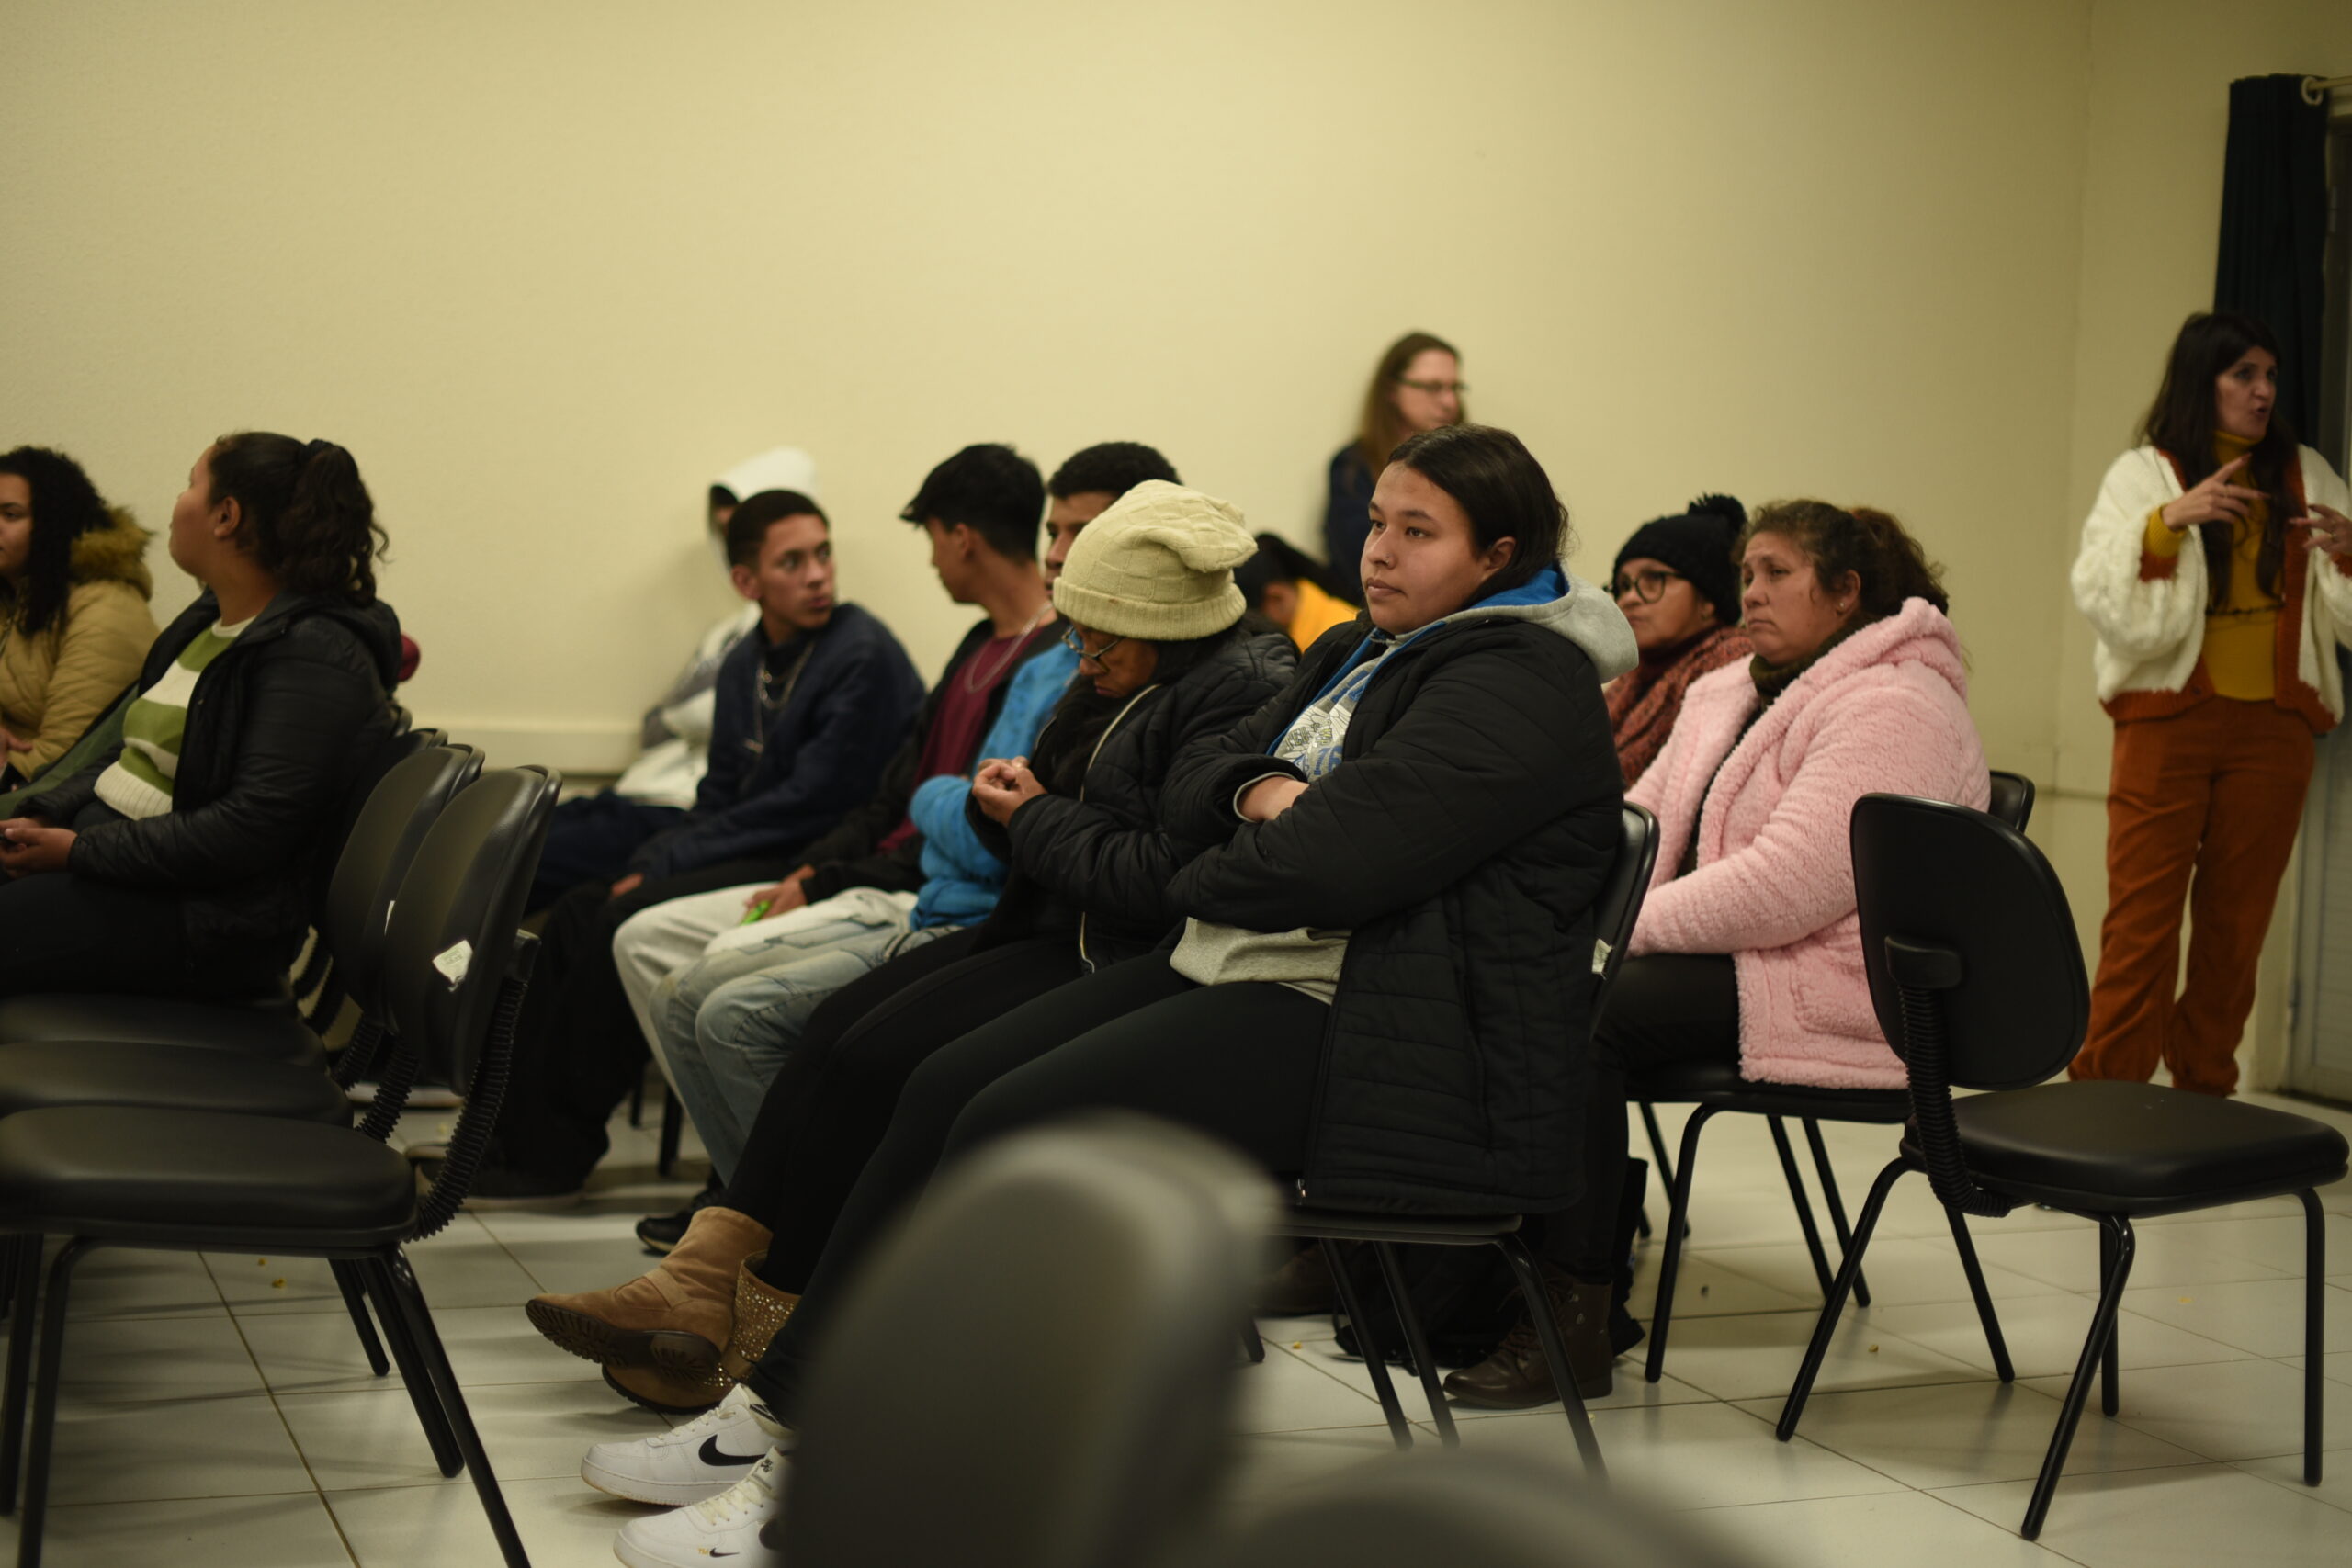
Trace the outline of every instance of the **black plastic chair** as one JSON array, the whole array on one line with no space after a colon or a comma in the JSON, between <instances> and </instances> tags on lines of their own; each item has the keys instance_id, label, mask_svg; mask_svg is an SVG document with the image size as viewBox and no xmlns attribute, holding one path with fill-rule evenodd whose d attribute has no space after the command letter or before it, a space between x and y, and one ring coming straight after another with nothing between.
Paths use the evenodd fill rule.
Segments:
<instances>
[{"instance_id":1,"label":"black plastic chair","mask_svg":"<svg viewBox=\"0 0 2352 1568\"><path fill-rule=\"evenodd\" d=\"M2118 1308L2134 1257L2133 1220L2292 1194L2303 1203L2307 1227L2304 1481L2321 1479L2325 1229L2314 1188L2344 1178L2352 1149L2334 1128L2295 1114L2142 1083L2046 1081L2073 1060L2087 1027L2089 990L2067 900L2046 860L2023 836L1989 817L1946 803L1873 795L1857 803L1850 827L1865 962L1880 1025L1905 1061L1917 1120L1875 1182L1776 1428L1782 1441L1793 1434L1875 1224L1897 1179L1922 1170L1957 1228L1966 1213L1995 1218L2030 1202L2092 1219L2100 1227L2101 1293L2020 1531L2029 1540L2039 1534L2097 1369L2106 1415L2119 1409ZM2004 1382L2013 1376L1983 1282L1971 1262L1970 1278ZM1996 1091L1954 1100L1953 1087Z\"/></svg>"},{"instance_id":2,"label":"black plastic chair","mask_svg":"<svg viewBox=\"0 0 2352 1568\"><path fill-rule=\"evenodd\" d=\"M1415 1371L1428 1399L1442 1442L1457 1445L1459 1438L1395 1250L1396 1245L1492 1246L1505 1256L1519 1283L1585 1465L1596 1477L1605 1472L1602 1457L1571 1373L1537 1267L1520 1235L1521 1214L1418 1217L1366 1213L1300 1205L1281 1215L1274 1229L1277 1235L1321 1241L1336 1293L1358 1337L1382 1409L1397 1448L1411 1447L1411 1431L1338 1245L1345 1241L1372 1244ZM1623 806L1620 848L1595 901L1597 941L1592 961L1593 1018L1599 1020L1649 886L1657 854L1657 820L1645 807ZM1253 1326L1245 1337L1253 1359L1262 1351Z\"/></svg>"},{"instance_id":3,"label":"black plastic chair","mask_svg":"<svg viewBox=\"0 0 2352 1568\"><path fill-rule=\"evenodd\" d=\"M1826 1121L1899 1127L1910 1115L1909 1095L1902 1089L1835 1089L1757 1082L1741 1077L1736 1062L1685 1062L1628 1077L1628 1098L1638 1101L1671 1205L1645 1367L1645 1381L1656 1382L1662 1377L1701 1132L1713 1116L1726 1112L1763 1115L1769 1126L1819 1289L1826 1299L1834 1275L1786 1125L1791 1117L1801 1122L1842 1258L1852 1247L1852 1233L1819 1123ZM1989 813L2021 833L2031 813L2036 789L2023 775L1995 771L1990 776ZM1679 1160L1668 1163L1653 1106L1660 1102L1695 1105L1683 1128ZM1972 1279L1980 1271L1964 1227L1955 1217L1951 1232ZM1854 1291L1861 1306L1871 1304L1867 1281L1858 1275Z\"/></svg>"},{"instance_id":4,"label":"black plastic chair","mask_svg":"<svg viewBox=\"0 0 2352 1568\"><path fill-rule=\"evenodd\" d=\"M73 1269L98 1246L320 1257L354 1264L374 1305L443 1474L468 1468L509 1568L527 1568L527 1560L401 1247L438 1232L457 1212L487 1147L506 1081L514 1026L537 942L516 929L558 790L555 780L535 770L490 773L450 802L433 827L401 886L388 935L382 989L400 1056L439 1048L470 1071L470 1091L440 1179L420 1201L413 1169L400 1152L352 1128L225 1113L75 1106L27 1111L0 1122L0 1226L36 1252L42 1235L70 1237L51 1264L40 1335L18 1562L31 1568L39 1562ZM0 1500L13 1506L40 1269L18 1270L0 1431ZM395 1096L384 1096L377 1111L397 1116Z\"/></svg>"},{"instance_id":5,"label":"black plastic chair","mask_svg":"<svg viewBox=\"0 0 2352 1568\"><path fill-rule=\"evenodd\" d=\"M430 815L397 829L390 839L363 840L362 826L382 827L381 814L370 810L380 786L416 757L447 744L442 731L407 729L387 742L380 767L370 768L356 799L338 813L334 840L338 846L326 887L317 895L322 924L303 976L262 997L233 1004L102 993L40 993L0 999L0 1044L62 1043L180 1045L279 1062L315 1065L326 1060L322 1036L334 1023L346 994L358 990L362 977L352 973L338 950L351 944L356 928L381 933L382 915L410 856L430 824ZM371 928L361 920L330 926L331 911L356 887L376 911ZM311 997L308 1011L297 1010L297 998ZM364 863L345 869L356 849ZM467 775L480 772L479 753Z\"/></svg>"},{"instance_id":6,"label":"black plastic chair","mask_svg":"<svg viewBox=\"0 0 2352 1568\"><path fill-rule=\"evenodd\" d=\"M1226 1450L1235 1376L1229 1328L1259 1269L1272 1194L1263 1175L1208 1137L1136 1116L1105 1114L1007 1138L974 1154L934 1184L853 1280L809 1375L782 1515L766 1528L767 1542L796 1568L951 1563L959 1568L1091 1568L1185 1559L1159 1549L1214 1511L1213 1485Z\"/></svg>"}]
</instances>

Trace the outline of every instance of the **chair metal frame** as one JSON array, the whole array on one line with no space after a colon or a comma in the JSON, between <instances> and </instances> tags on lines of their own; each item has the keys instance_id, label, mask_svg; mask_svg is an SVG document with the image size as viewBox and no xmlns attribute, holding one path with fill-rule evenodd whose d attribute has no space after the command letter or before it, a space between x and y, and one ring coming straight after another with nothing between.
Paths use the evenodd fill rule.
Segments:
<instances>
[{"instance_id":1,"label":"chair metal frame","mask_svg":"<svg viewBox=\"0 0 2352 1568\"><path fill-rule=\"evenodd\" d=\"M1746 1083L1734 1094L1697 1103L1682 1130L1679 1161L1669 1162L1652 1100L1637 1102L1671 1204L1645 1364L1645 1380L1654 1383L1662 1378L1683 1244L1689 1233L1691 1188L1701 1132L1714 1116L1727 1112L1765 1115L1819 1290L1826 1301L1836 1279L1785 1122L1792 1116L1801 1122L1842 1259L1854 1252L1854 1236L1819 1123L1824 1121L1900 1127L1912 1112L1907 1090L1821 1089ZM1996 769L1991 774L1991 815L2021 834L2031 816L2037 791L2030 778ZM1954 1214L1951 1228L1998 1362L2007 1361L1981 1292L1982 1271L1963 1221ZM1857 1270L1852 1288L1859 1305L1871 1304L1867 1280Z\"/></svg>"},{"instance_id":2,"label":"chair metal frame","mask_svg":"<svg viewBox=\"0 0 2352 1568\"><path fill-rule=\"evenodd\" d=\"M2042 1066L2054 1072L2081 1043L2089 991L2063 891L2037 849L1999 819L1943 803L1873 795L1858 803L1852 822L1866 957L1878 998L1882 1018L1905 1063L1916 1121L1898 1154L1877 1176L1859 1219L1854 1240L1828 1296L1775 1428L1781 1441L1792 1438L1888 1196L1900 1178L1916 1171L1928 1176L1958 1235L1965 1235L1965 1214L1997 1218L2030 1201L2091 1221L2099 1227L2101 1292L2021 1526L2022 1538L2035 1540L2043 1525L2097 1370L2103 1414L2113 1417L2120 1408L2117 1317L2136 1250L2132 1217L2190 1212L2269 1196L2295 1195L2304 1209L2306 1233L2305 1427L2304 1481L2316 1486L2322 1476L2326 1218L2312 1186L2270 1181L2234 1190L2100 1206L2083 1193L2010 1179L1988 1179L1970 1164L1955 1111L1948 997L1962 984L1967 962L1956 948L1880 928L1869 880L1861 874L1866 832L1876 816L1900 812L1959 813L1974 818L2037 869L2080 998L2064 1053ZM1991 1302L1970 1248L1962 1253L2001 1382L2015 1379ZM2029 1081L2032 1087L1994 1088L1994 1094L2060 1095L2093 1086ZM2324 1181L2345 1175L2341 1162Z\"/></svg>"},{"instance_id":3,"label":"chair metal frame","mask_svg":"<svg viewBox=\"0 0 2352 1568\"><path fill-rule=\"evenodd\" d=\"M1605 1479L1605 1464L1584 1403L1578 1393L1537 1266L1520 1234L1523 1217L1517 1214L1430 1217L1375 1215L1300 1206L1278 1217L1275 1235L1325 1243L1324 1254L1341 1308L1358 1327L1358 1339L1392 1438L1399 1449L1412 1446L1411 1430L1340 1248L1341 1243L1371 1244L1407 1346L1410 1364L1426 1395L1442 1444L1458 1445L1459 1436L1395 1251L1396 1245L1492 1246L1503 1254L1513 1273L1544 1350L1583 1463L1595 1479ZM1657 819L1641 806L1623 807L1621 844L1597 898L1597 940L1592 972L1592 1018L1598 1022L1649 885L1657 855ZM1263 1353L1253 1325L1244 1329L1245 1347L1256 1359Z\"/></svg>"}]
</instances>

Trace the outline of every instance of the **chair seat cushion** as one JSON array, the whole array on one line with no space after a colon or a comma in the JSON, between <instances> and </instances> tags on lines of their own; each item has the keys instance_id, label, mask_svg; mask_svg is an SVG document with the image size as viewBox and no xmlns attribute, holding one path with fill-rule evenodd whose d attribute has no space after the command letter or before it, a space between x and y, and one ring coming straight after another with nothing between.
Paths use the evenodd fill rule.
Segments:
<instances>
[{"instance_id":1,"label":"chair seat cushion","mask_svg":"<svg viewBox=\"0 0 2352 1568\"><path fill-rule=\"evenodd\" d=\"M2347 1140L2326 1124L2292 1113L2166 1088L2121 1082L2082 1081L1958 1098L1953 1106L1966 1161L1983 1180L2119 1200L2132 1206L2177 1203L2211 1194L2221 1200L2258 1188L2286 1192L2329 1180L2345 1170Z\"/></svg>"},{"instance_id":2,"label":"chair seat cushion","mask_svg":"<svg viewBox=\"0 0 2352 1568\"><path fill-rule=\"evenodd\" d=\"M317 1067L169 1045L67 1043L0 1045L0 1118L32 1110L80 1105L123 1106L236 1113L350 1125L349 1097Z\"/></svg>"},{"instance_id":3,"label":"chair seat cushion","mask_svg":"<svg viewBox=\"0 0 2352 1568\"><path fill-rule=\"evenodd\" d=\"M72 1107L25 1111L0 1121L0 1224L11 1229L111 1237L280 1237L288 1245L374 1247L399 1241L413 1222L417 1192L412 1166L400 1152L347 1128L241 1115L113 1107Z\"/></svg>"},{"instance_id":4,"label":"chair seat cushion","mask_svg":"<svg viewBox=\"0 0 2352 1568\"><path fill-rule=\"evenodd\" d=\"M1908 1093L1903 1089L1843 1089L1748 1080L1741 1077L1736 1059L1697 1059L1659 1065L1627 1073L1625 1094L1628 1100L1672 1103L1692 1102L1752 1112L1893 1124L1901 1122L1909 1116Z\"/></svg>"},{"instance_id":5,"label":"chair seat cushion","mask_svg":"<svg viewBox=\"0 0 2352 1568\"><path fill-rule=\"evenodd\" d=\"M230 1052L273 1061L317 1065L324 1061L323 1046L287 1001L278 1008L215 1005L179 998L53 992L0 999L0 1043L49 1043L72 1041L164 1044Z\"/></svg>"}]
</instances>

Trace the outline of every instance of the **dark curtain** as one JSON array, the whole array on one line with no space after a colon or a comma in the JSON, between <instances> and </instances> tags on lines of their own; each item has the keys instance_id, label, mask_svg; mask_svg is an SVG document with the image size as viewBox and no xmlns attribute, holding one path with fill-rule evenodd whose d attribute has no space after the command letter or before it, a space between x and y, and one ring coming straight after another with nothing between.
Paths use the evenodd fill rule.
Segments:
<instances>
[{"instance_id":1,"label":"dark curtain","mask_svg":"<svg viewBox=\"0 0 2352 1568\"><path fill-rule=\"evenodd\" d=\"M2280 367L2278 410L2299 437L2307 439L2316 423L2321 400L2323 282L2327 205L2325 173L2326 107L2303 101L2301 75L2274 75L2236 80L2231 86L2224 188L2213 308L2241 311L2266 321L2280 340L2285 361Z\"/></svg>"}]
</instances>

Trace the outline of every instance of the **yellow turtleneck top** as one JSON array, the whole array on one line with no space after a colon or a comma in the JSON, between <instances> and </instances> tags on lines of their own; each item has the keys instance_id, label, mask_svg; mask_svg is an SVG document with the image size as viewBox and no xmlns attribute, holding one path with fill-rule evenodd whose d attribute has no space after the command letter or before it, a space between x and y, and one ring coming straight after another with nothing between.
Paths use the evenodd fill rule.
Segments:
<instances>
[{"instance_id":1,"label":"yellow turtleneck top","mask_svg":"<svg viewBox=\"0 0 2352 1568\"><path fill-rule=\"evenodd\" d=\"M2276 696L2276 637L2280 599L2259 586L2257 563L2267 517L2267 503L2256 502L2247 518L2232 524L2232 566L2225 604L2207 611L2201 655L2216 694L2234 700L2266 702ZM2144 546L2150 554L2161 558L2177 557L2191 532L2168 529L2158 507L2147 519ZM2248 452L2255 443L2218 431L2215 437L2216 463L2225 464Z\"/></svg>"}]
</instances>

